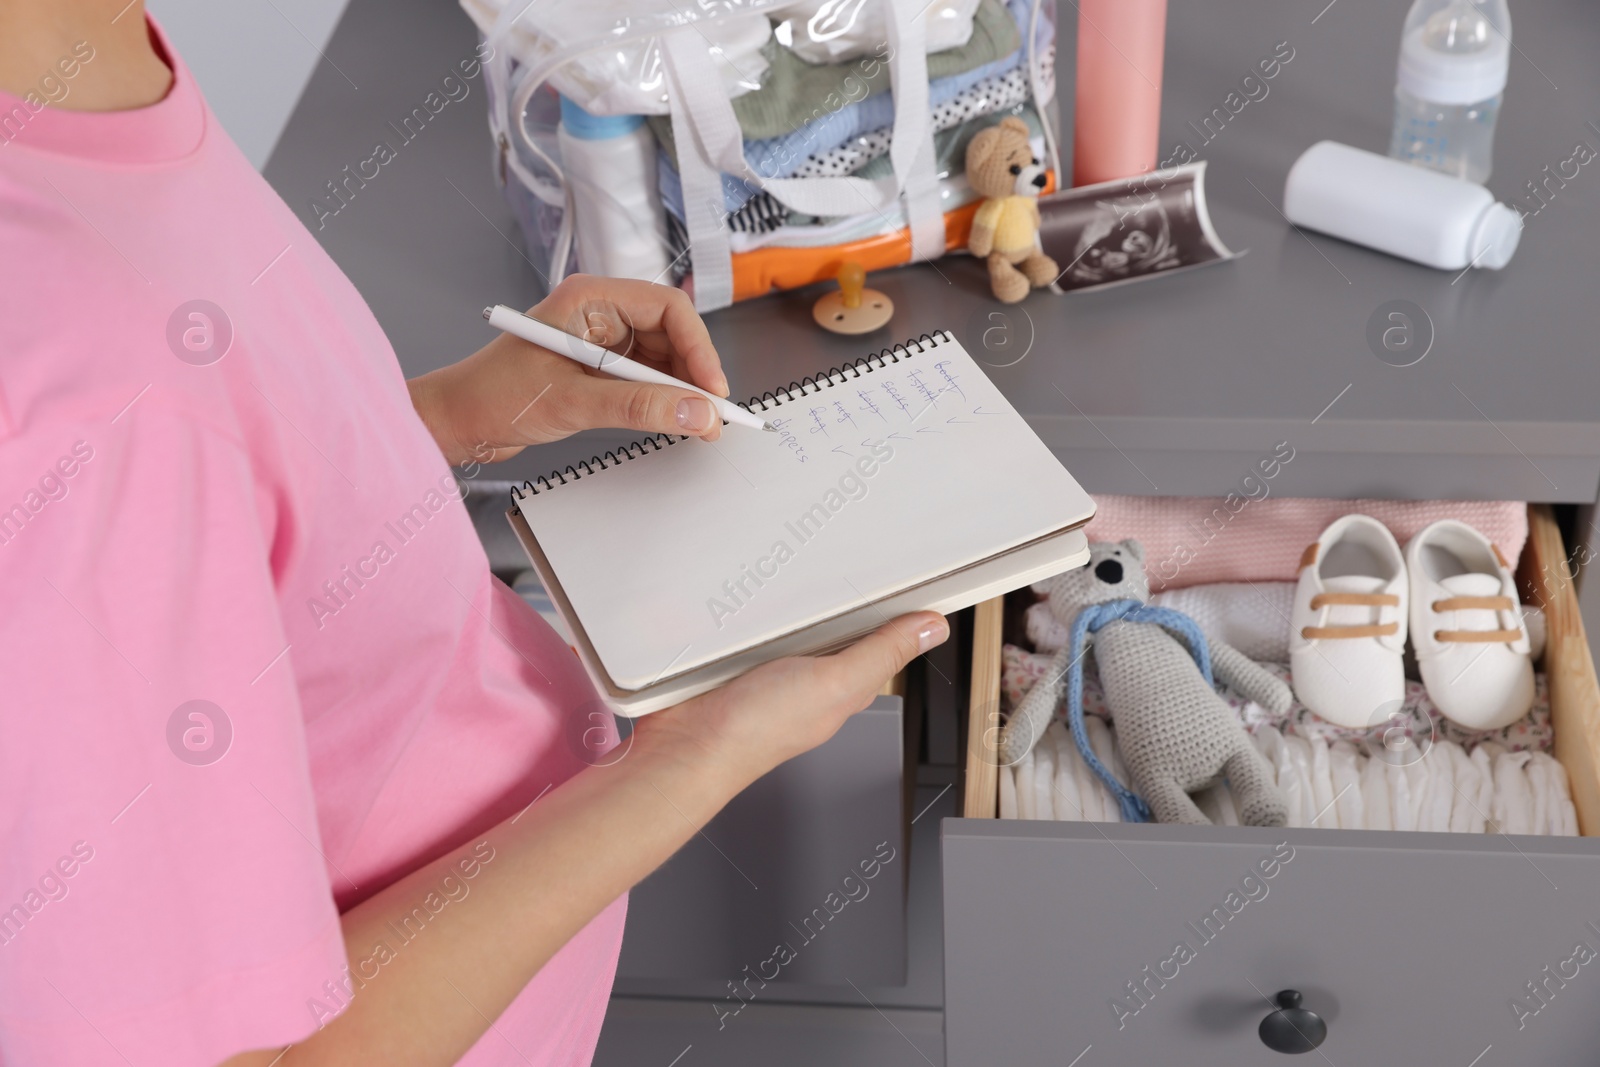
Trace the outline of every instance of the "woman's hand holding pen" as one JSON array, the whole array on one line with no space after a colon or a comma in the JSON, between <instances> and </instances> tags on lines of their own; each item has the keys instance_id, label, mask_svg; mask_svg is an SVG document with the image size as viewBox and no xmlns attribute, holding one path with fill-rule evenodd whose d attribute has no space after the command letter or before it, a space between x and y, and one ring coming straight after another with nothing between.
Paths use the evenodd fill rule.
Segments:
<instances>
[{"instance_id":1,"label":"woman's hand holding pen","mask_svg":"<svg viewBox=\"0 0 1600 1067\"><path fill-rule=\"evenodd\" d=\"M586 429L605 427L719 438L723 426L709 401L692 391L619 380L505 333L465 360L408 382L414 406L451 465L471 462L490 463L510 458L526 446L558 440ZM686 294L675 288L640 281L573 275L527 313L534 318L725 398L729 386L706 328Z\"/></svg>"}]
</instances>

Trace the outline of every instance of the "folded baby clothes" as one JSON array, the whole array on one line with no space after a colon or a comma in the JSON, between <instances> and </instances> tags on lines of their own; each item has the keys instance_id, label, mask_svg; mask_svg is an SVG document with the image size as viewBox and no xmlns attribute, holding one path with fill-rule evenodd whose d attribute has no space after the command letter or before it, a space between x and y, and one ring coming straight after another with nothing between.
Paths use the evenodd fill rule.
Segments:
<instances>
[{"instance_id":1,"label":"folded baby clothes","mask_svg":"<svg viewBox=\"0 0 1600 1067\"><path fill-rule=\"evenodd\" d=\"M840 245L872 236L893 232L909 225L903 205L896 203L886 210L865 212L831 220L791 212L780 226L758 233L732 233L729 239L730 249L736 254L764 247L819 247ZM935 165L940 212L947 214L981 198L967 182L962 162L967 144L986 123L965 122L935 134ZM1024 103L1010 110L1036 133L1029 143L1036 155L1045 151L1039 121L1031 106ZM887 174L890 168L887 155L869 161L858 174L870 180ZM764 199L776 204L775 198L764 194L746 204L746 210Z\"/></svg>"},{"instance_id":2,"label":"folded baby clothes","mask_svg":"<svg viewBox=\"0 0 1600 1067\"><path fill-rule=\"evenodd\" d=\"M810 164L864 136L887 137L894 120L891 97L875 97L827 116L790 135L770 141L746 141L744 146L746 162L763 177L803 177L828 176L817 168L832 164ZM930 83L930 121L935 133L1002 110L1019 102L1017 88L1028 83L1016 55L996 64L978 71ZM668 214L683 218L682 189L672 149L670 127L663 121L652 126L663 145L658 155L658 190ZM767 196L776 205L778 201L743 179L725 173L721 175L725 210L732 213L757 197ZM1041 76L1054 55L1053 47L1043 50L1039 60ZM1048 83L1047 93L1053 93L1053 81Z\"/></svg>"},{"instance_id":3,"label":"folded baby clothes","mask_svg":"<svg viewBox=\"0 0 1600 1067\"><path fill-rule=\"evenodd\" d=\"M1209 584L1169 590L1152 596L1151 603L1183 612L1193 618L1209 638L1231 645L1253 660L1282 663L1288 660L1289 616L1296 588L1293 582L1246 582ZM1067 628L1052 615L1047 601L1029 606L1025 616L1026 635L1038 651L1055 651L1064 645Z\"/></svg>"},{"instance_id":4,"label":"folded baby clothes","mask_svg":"<svg viewBox=\"0 0 1600 1067\"><path fill-rule=\"evenodd\" d=\"M1288 621L1296 586L1289 582L1245 582L1212 584L1169 590L1152 597L1152 602L1181 611L1195 619L1207 635L1234 647L1253 660L1283 662L1288 658Z\"/></svg>"},{"instance_id":5,"label":"folded baby clothes","mask_svg":"<svg viewBox=\"0 0 1600 1067\"><path fill-rule=\"evenodd\" d=\"M744 157L756 173L767 178L792 176L809 157L836 147L862 134L893 125L895 116L892 94L884 93L852 103L835 111L825 111L803 126L779 137L745 140ZM992 80L1016 70L1026 70L1020 49L1005 57L962 73L929 82L928 103L931 118L952 125L971 113L986 93L992 93ZM1038 55L1053 54L1053 48L1039 48ZM961 99L976 88L977 94Z\"/></svg>"},{"instance_id":6,"label":"folded baby clothes","mask_svg":"<svg viewBox=\"0 0 1600 1067\"><path fill-rule=\"evenodd\" d=\"M1003 644L1002 652L1001 707L1007 712L1016 706L1037 681L1049 674L1054 660L1054 654L1033 653L1014 645ZM1111 717L1105 702L1103 689L1093 665L1093 654L1090 650L1083 681L1083 701L1085 714L1110 722Z\"/></svg>"},{"instance_id":7,"label":"folded baby clothes","mask_svg":"<svg viewBox=\"0 0 1600 1067\"><path fill-rule=\"evenodd\" d=\"M1443 518L1457 518L1485 534L1508 560L1516 561L1527 538L1526 504L1519 502L1353 500L1251 497L1236 493L1225 497L1142 497L1108 494L1096 495L1097 513L1085 531L1090 540L1139 539L1143 545L1152 592L1207 583L1252 580L1295 581L1302 552L1334 519L1353 512L1369 515L1384 523L1402 544L1430 523ZM1270 465L1274 475L1293 459L1293 449L1286 446L1261 463ZM1251 472L1242 492L1265 494L1271 486Z\"/></svg>"},{"instance_id":8,"label":"folded baby clothes","mask_svg":"<svg viewBox=\"0 0 1600 1067\"><path fill-rule=\"evenodd\" d=\"M888 34L883 3L866 0L797 0L772 12L775 37L807 62L815 64L837 64L878 51ZM926 49L932 53L964 44L972 30L978 0L931 0L915 17L925 23Z\"/></svg>"},{"instance_id":9,"label":"folded baby clothes","mask_svg":"<svg viewBox=\"0 0 1600 1067\"><path fill-rule=\"evenodd\" d=\"M1029 606L1024 613L1024 630L1029 643L1040 653L1054 653L1065 647L1069 634L1069 625L1058 620L1050 609L1048 600L1042 600Z\"/></svg>"},{"instance_id":10,"label":"folded baby clothes","mask_svg":"<svg viewBox=\"0 0 1600 1067\"><path fill-rule=\"evenodd\" d=\"M747 201L740 209L725 215L724 221L730 231L730 243L735 237L745 235L756 236L774 231L785 225L789 216L789 209L764 191ZM680 278L690 271L689 242L685 223L669 210L664 215L668 248L674 275Z\"/></svg>"},{"instance_id":11,"label":"folded baby clothes","mask_svg":"<svg viewBox=\"0 0 1600 1067\"><path fill-rule=\"evenodd\" d=\"M1027 692L1038 680L1046 675L1054 658L1052 654L1036 653L1006 642L1002 647L1001 700L1002 710L1008 711L1018 705Z\"/></svg>"},{"instance_id":12,"label":"folded baby clothes","mask_svg":"<svg viewBox=\"0 0 1600 1067\"><path fill-rule=\"evenodd\" d=\"M870 211L836 219L822 219L796 214L764 190L751 197L739 210L727 216L730 251L736 255L767 247L800 248L839 246L908 227L904 206L897 204L884 211ZM967 182L961 161L967 142L988 124L970 118L935 134L936 170L942 175L936 184L942 213L949 213L980 199ZM675 275L681 276L692 271L692 257L685 225L669 210L666 214L669 247ZM999 112L1022 118L1037 135L1030 143L1037 155L1045 150L1039 120L1030 103L1018 103ZM858 176L877 178L889 170L886 154L868 160ZM945 108L949 108L969 96L976 98L973 107L980 112L1001 100L996 96L985 97L978 86ZM678 176L669 171L659 179L660 188L670 191L677 188ZM1022 81L1019 71L988 82ZM935 124L945 123L944 108L935 109ZM880 131L887 143L889 130ZM1025 91L1014 95L1019 100L1026 95Z\"/></svg>"},{"instance_id":13,"label":"folded baby clothes","mask_svg":"<svg viewBox=\"0 0 1600 1067\"><path fill-rule=\"evenodd\" d=\"M935 133L936 170L964 171L964 152L971 137L991 123L977 124L976 120L1008 113L1023 118L1035 136L1041 135L1040 122L1032 107L1018 109L1032 98L1026 70L1020 67L981 81L941 105L930 109L930 121ZM808 157L795 171L793 177L820 177L853 175L871 179L890 173L886 158L892 144L892 127L887 126L858 135L832 149ZM1054 92L1053 47L1038 57L1042 93L1052 97Z\"/></svg>"},{"instance_id":14,"label":"folded baby clothes","mask_svg":"<svg viewBox=\"0 0 1600 1067\"><path fill-rule=\"evenodd\" d=\"M887 210L862 213L823 223L801 224L795 222L788 209L768 193L763 192L750 200L738 211L727 216L729 249L735 255L763 248L797 248L834 247L908 226L903 206L896 204ZM668 248L675 275L692 273L693 259L686 226L668 211L665 216ZM977 199L962 175L939 180L937 187L941 212L954 211Z\"/></svg>"},{"instance_id":15,"label":"folded baby clothes","mask_svg":"<svg viewBox=\"0 0 1600 1067\"><path fill-rule=\"evenodd\" d=\"M935 141L936 169L951 173L939 183L943 211L949 211L974 198L965 183L963 154L969 138L986 125L976 120L1014 113L1039 133L1039 120L1030 103L1031 91L1025 71L1019 68L984 80L930 111ZM793 213L772 195L760 190L727 217L731 250L738 254L764 245L752 238L788 227L785 237L771 239L792 247L855 240L864 233L884 231L871 228L882 216L871 212L845 220L853 231L821 234L823 227ZM887 156L892 143L892 126L885 126L854 137L835 147L808 157L791 175L797 178L855 176L874 179L887 170ZM670 161L662 154L660 166L669 172L659 180L659 189L668 204L667 220L677 276L690 272L687 234L674 211L681 212L681 186ZM1039 57L1041 92L1052 97L1054 52L1052 47ZM897 226L906 226L902 207L893 216ZM1034 151L1042 153L1042 139Z\"/></svg>"},{"instance_id":16,"label":"folded baby clothes","mask_svg":"<svg viewBox=\"0 0 1600 1067\"><path fill-rule=\"evenodd\" d=\"M1553 742L1547 681L1543 671L1535 674L1535 698L1529 714L1501 729L1482 731L1468 730L1449 720L1439 711L1420 682L1407 679L1403 703L1392 718L1370 727L1342 727L1321 718L1295 700L1287 716L1275 716L1260 707L1225 691L1222 696L1238 710L1248 730L1261 723L1270 723L1282 729L1286 727L1304 736L1322 736L1330 741L1339 740L1389 742L1393 747L1402 737L1412 745L1422 749L1441 741L1451 741L1468 749L1486 741L1493 741L1510 751L1549 751ZM1292 676L1286 664L1264 663L1264 667L1292 685Z\"/></svg>"},{"instance_id":17,"label":"folded baby clothes","mask_svg":"<svg viewBox=\"0 0 1600 1067\"><path fill-rule=\"evenodd\" d=\"M796 222L792 215L777 226L762 232L736 232L729 235L729 247L735 255L761 248L802 248L836 246L909 226L903 204L896 203L884 211L872 211L828 221L805 224ZM963 175L957 174L938 180L937 185L941 213L953 211L980 198L971 188ZM746 204L747 210L763 198L772 199L765 193L761 197Z\"/></svg>"},{"instance_id":18,"label":"folded baby clothes","mask_svg":"<svg viewBox=\"0 0 1600 1067\"><path fill-rule=\"evenodd\" d=\"M760 88L733 99L733 108L745 141L755 141L782 137L832 110L890 90L887 46L881 46L854 62L810 63L774 39L762 49L768 66ZM1021 45L1021 30L1000 0L984 0L976 6L969 38L958 46L927 55L927 76L931 81L962 74L1012 55Z\"/></svg>"},{"instance_id":19,"label":"folded baby clothes","mask_svg":"<svg viewBox=\"0 0 1600 1067\"><path fill-rule=\"evenodd\" d=\"M790 177L808 157L834 148L859 135L893 125L895 116L892 93L879 93L823 113L783 136L764 139L746 139L743 146L746 163L763 178ZM934 111L983 82L1024 66L1024 49L1017 49L1007 56L962 73L932 80L928 85L929 107ZM656 116L647 121L665 153L658 172L672 175L671 187L677 187L675 146L670 121ZM727 211L735 211L760 190L735 175L721 175ZM1041 20L1034 53L1041 58L1053 50L1053 30L1047 20ZM1030 9L1026 0L1008 0L1007 9L1017 27L1026 26ZM659 191L668 210L682 216L681 189L675 193L664 180Z\"/></svg>"},{"instance_id":20,"label":"folded baby clothes","mask_svg":"<svg viewBox=\"0 0 1600 1067\"><path fill-rule=\"evenodd\" d=\"M829 151L859 135L892 126L894 119L892 99L887 93L833 112L782 138L744 142L745 161L757 173L766 178L790 177L813 154ZM683 207L681 183L676 164L670 127L665 120L652 120L652 130L662 145L658 157L658 190L668 213L682 219ZM929 87L930 105L936 110L998 74L1004 74L1017 65L1015 56L990 66L1004 68L985 74L989 68L932 82ZM725 211L733 213L757 196L771 196L744 179L725 173L721 175Z\"/></svg>"}]
</instances>

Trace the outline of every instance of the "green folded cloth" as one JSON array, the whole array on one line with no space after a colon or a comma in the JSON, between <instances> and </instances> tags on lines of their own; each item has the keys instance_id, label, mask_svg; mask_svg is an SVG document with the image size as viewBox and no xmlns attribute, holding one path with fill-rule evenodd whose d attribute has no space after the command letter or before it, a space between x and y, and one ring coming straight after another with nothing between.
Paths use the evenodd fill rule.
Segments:
<instances>
[{"instance_id":1,"label":"green folded cloth","mask_svg":"<svg viewBox=\"0 0 1600 1067\"><path fill-rule=\"evenodd\" d=\"M831 112L890 89L891 81L886 58L876 55L863 56L844 64L812 65L773 39L762 48L769 65L760 89L731 100L745 142L781 137ZM982 0L975 13L972 35L965 45L927 55L928 80L961 74L1009 56L1021 46L1021 36L1016 23L1001 0ZM653 133L675 163L676 157L669 116L650 116L647 121Z\"/></svg>"},{"instance_id":2,"label":"green folded cloth","mask_svg":"<svg viewBox=\"0 0 1600 1067\"><path fill-rule=\"evenodd\" d=\"M964 173L966 148L976 134L1010 116L1020 117L1028 127L1031 137L1043 136L1042 124L1035 109L1029 102L969 120L934 134L935 156L935 172L942 175ZM892 164L888 155L879 155L854 171L852 176L872 180L892 175Z\"/></svg>"}]
</instances>

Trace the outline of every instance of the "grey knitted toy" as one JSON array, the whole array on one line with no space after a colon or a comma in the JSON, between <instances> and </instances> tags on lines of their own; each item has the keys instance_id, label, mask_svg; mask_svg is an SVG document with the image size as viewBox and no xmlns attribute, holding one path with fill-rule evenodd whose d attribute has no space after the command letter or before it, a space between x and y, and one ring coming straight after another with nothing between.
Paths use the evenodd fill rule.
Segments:
<instances>
[{"instance_id":1,"label":"grey knitted toy","mask_svg":"<svg viewBox=\"0 0 1600 1067\"><path fill-rule=\"evenodd\" d=\"M1189 795L1227 776L1241 821L1247 825L1282 826L1288 811L1269 764L1255 747L1232 710L1208 684L1189 649L1161 625L1124 619L1110 622L1092 636L1092 649L1119 748L1136 792L1143 796L1157 822L1210 824ZM1091 543L1089 565L1046 580L1051 612L1068 627L1083 607L1118 600L1149 601L1142 546L1131 540ZM1030 752L1054 714L1075 653L1070 645L1058 654L1049 674L1032 688L1011 716L1000 741L1000 758L1009 766ZM1289 686L1237 650L1219 641L1207 640L1215 678L1275 714L1286 714L1293 698Z\"/></svg>"}]
</instances>

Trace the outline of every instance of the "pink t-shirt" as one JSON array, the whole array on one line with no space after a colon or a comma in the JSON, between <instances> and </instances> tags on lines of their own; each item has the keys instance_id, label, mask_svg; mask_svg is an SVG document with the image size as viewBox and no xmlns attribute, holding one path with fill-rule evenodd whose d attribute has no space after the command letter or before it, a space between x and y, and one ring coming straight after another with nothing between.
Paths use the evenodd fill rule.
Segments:
<instances>
[{"instance_id":1,"label":"pink t-shirt","mask_svg":"<svg viewBox=\"0 0 1600 1067\"><path fill-rule=\"evenodd\" d=\"M574 656L540 619L491 574L450 470L412 408L394 352L360 295L219 127L185 68L167 48L176 83L160 104L122 113L73 112L0 95L0 725L0 1065L208 1067L239 1051L299 1041L328 1020L447 908L471 908L473 881L495 863L493 827L578 771L595 695ZM586 1064L592 1056L619 952L626 897L617 900L546 965L462 1064ZM352 946L361 978L348 978L338 914L446 850L476 840L475 857L428 892L381 946Z\"/></svg>"}]
</instances>

